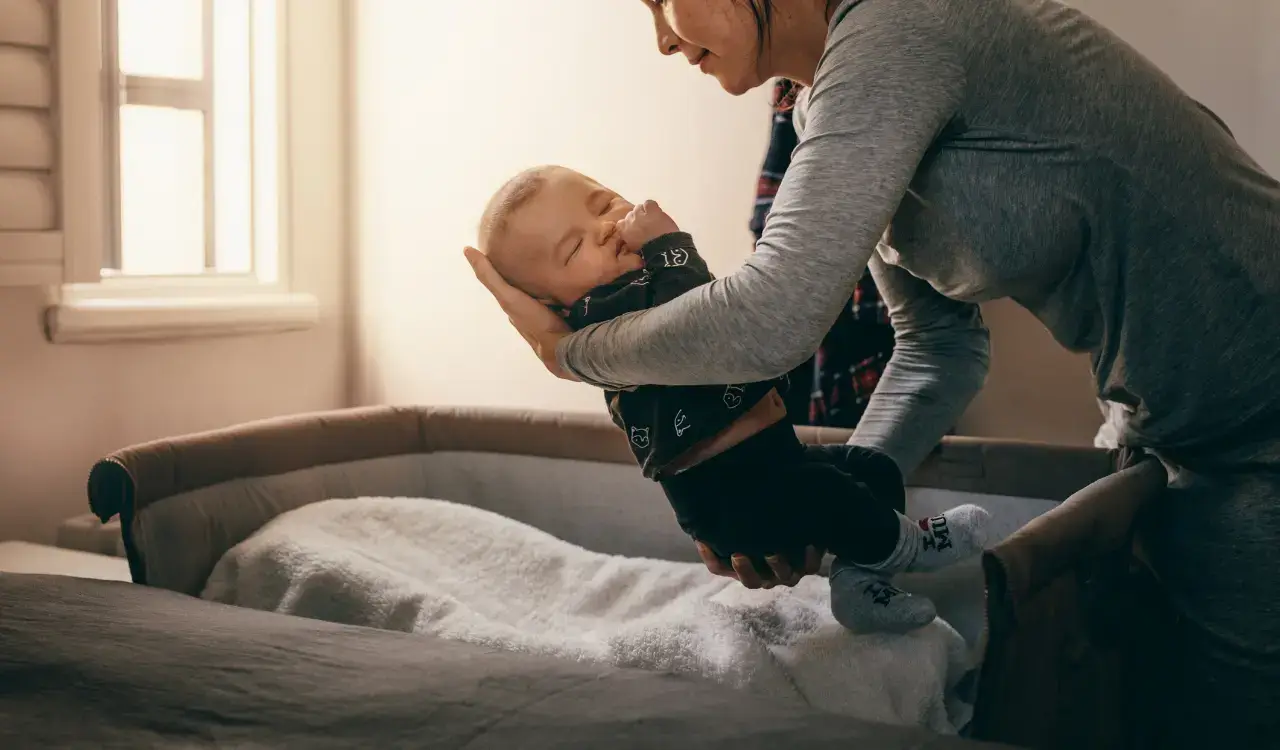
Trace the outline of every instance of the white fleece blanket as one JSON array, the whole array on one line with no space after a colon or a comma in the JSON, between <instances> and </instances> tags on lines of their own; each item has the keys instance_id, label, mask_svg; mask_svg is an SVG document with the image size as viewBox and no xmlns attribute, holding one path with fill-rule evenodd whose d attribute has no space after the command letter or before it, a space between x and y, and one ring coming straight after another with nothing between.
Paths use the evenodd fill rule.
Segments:
<instances>
[{"instance_id":1,"label":"white fleece blanket","mask_svg":"<svg viewBox=\"0 0 1280 750\"><path fill-rule=\"evenodd\" d=\"M710 575L702 565L596 554L499 514L445 501L404 498L363 498L315 503L282 515L227 553L216 566L202 595L209 600L324 620L412 632L503 648L638 668L696 674L738 688L806 700L813 707L859 718L953 733L968 717L965 703L948 695L969 667L962 637L941 619L908 635L853 636L831 618L827 579L811 575L794 588L751 592L730 579Z\"/></svg>"}]
</instances>

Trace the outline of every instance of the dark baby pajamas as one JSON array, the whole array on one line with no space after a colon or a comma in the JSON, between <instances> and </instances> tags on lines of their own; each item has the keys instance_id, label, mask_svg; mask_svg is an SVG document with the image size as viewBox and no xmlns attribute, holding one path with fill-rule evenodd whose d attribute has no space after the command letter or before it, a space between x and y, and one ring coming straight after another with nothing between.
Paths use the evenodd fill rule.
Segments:
<instances>
[{"instance_id":1,"label":"dark baby pajamas","mask_svg":"<svg viewBox=\"0 0 1280 750\"><path fill-rule=\"evenodd\" d=\"M891 551L900 533L896 512L904 506L902 479L894 461L876 451L848 446L804 447L786 419L700 464L674 474L663 470L693 447L723 431L775 389L786 392L786 377L777 380L709 386L643 386L628 390L606 390L605 395L614 422L622 429L645 476L661 482L683 530L724 557L737 552L751 556L760 567L763 556L782 552L791 560L802 560L804 546L814 543L850 560L880 560ZM647 243L640 251L646 267L591 291L568 309L567 321L574 330L628 313L662 304L714 279L687 233L670 233ZM775 519L767 541L756 533L760 513ZM776 550L779 538L789 540Z\"/></svg>"}]
</instances>

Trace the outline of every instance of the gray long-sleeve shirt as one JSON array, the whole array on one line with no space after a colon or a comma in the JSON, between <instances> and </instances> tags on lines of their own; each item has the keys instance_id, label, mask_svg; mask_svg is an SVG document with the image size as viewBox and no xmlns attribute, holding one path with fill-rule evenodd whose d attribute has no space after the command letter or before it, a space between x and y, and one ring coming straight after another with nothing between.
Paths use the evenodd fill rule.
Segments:
<instances>
[{"instance_id":1,"label":"gray long-sleeve shirt","mask_svg":"<svg viewBox=\"0 0 1280 750\"><path fill-rule=\"evenodd\" d=\"M891 311L898 347L853 440L886 451L908 472L919 463L983 385L989 341L976 303L1009 296L1037 316L1065 348L1091 353L1099 397L1134 407L1125 442L1185 455L1210 450L1221 460L1280 461L1280 186L1243 151L1222 124L1137 52L1088 16L1051 0L844 0L832 18L825 55L796 117L801 139L758 246L740 270L666 304L582 330L564 340L557 353L564 368L596 386L712 384L775 378L812 354L868 263Z\"/></svg>"}]
</instances>

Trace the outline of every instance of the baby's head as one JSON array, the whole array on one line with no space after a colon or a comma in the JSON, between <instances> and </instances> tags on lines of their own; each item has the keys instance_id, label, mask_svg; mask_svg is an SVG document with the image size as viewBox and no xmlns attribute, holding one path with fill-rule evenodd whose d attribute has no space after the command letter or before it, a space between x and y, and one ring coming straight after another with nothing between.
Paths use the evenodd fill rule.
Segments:
<instances>
[{"instance_id":1,"label":"baby's head","mask_svg":"<svg viewBox=\"0 0 1280 750\"><path fill-rule=\"evenodd\" d=\"M632 208L632 204L588 177L564 167L546 166L526 170L507 182L491 199L482 216L478 240L479 249L506 281L544 303L569 307L593 288L611 282L624 274L642 269L645 263L635 248L626 248L620 240L617 224Z\"/></svg>"}]
</instances>

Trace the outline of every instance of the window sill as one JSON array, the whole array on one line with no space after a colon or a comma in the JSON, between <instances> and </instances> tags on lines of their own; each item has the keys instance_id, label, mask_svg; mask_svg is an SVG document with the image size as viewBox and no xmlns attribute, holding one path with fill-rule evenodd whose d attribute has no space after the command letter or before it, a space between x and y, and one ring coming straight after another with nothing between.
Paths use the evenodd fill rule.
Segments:
<instances>
[{"instance_id":1,"label":"window sill","mask_svg":"<svg viewBox=\"0 0 1280 750\"><path fill-rule=\"evenodd\" d=\"M130 341L157 341L279 333L309 329L317 324L319 317L319 302L313 295L279 292L275 293L194 296L141 296L113 297L77 296L60 300L45 310L45 332L47 340L56 344L85 344Z\"/></svg>"}]
</instances>

